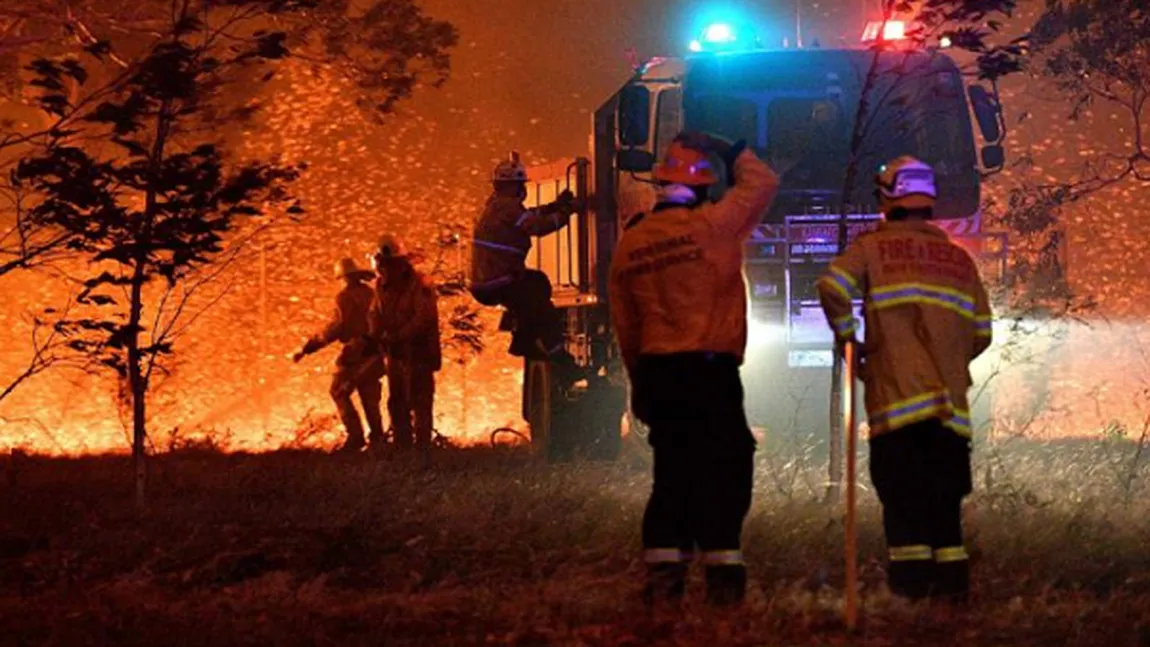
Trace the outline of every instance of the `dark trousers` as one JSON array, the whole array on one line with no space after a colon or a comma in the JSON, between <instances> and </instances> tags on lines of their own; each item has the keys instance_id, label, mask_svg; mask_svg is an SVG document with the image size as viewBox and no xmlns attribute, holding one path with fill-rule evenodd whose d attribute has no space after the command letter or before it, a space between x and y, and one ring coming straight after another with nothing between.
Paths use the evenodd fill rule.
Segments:
<instances>
[{"instance_id":1,"label":"dark trousers","mask_svg":"<svg viewBox=\"0 0 1150 647\"><path fill-rule=\"evenodd\" d=\"M535 270L526 270L520 278L514 282L494 288L473 288L473 295L480 303L490 306L500 305L508 309L515 318L517 327L513 334L512 354L519 356L540 356L540 350L551 354L563 348L565 338L561 314L551 302L552 290L550 279L542 272ZM536 341L542 342L543 349L537 348Z\"/></svg>"},{"instance_id":2,"label":"dark trousers","mask_svg":"<svg viewBox=\"0 0 1150 647\"><path fill-rule=\"evenodd\" d=\"M397 360L393 358L389 366L389 386L388 409L397 447L404 449L412 448L413 443L422 450L427 450L430 445L433 426L433 414L435 387L434 369L422 362Z\"/></svg>"},{"instance_id":3,"label":"dark trousers","mask_svg":"<svg viewBox=\"0 0 1150 647\"><path fill-rule=\"evenodd\" d=\"M652 579L649 585L649 595L659 594L651 588L664 588L663 593L674 596L681 594L686 567L698 547L707 568L708 599L721 603L741 600L747 579L741 551L742 526L751 504L755 443L747 422L743 406L743 389L736 357L698 353L670 355L641 357L632 379L633 412L650 428L649 440L654 452L654 484L643 519L642 539Z\"/></svg>"},{"instance_id":4,"label":"dark trousers","mask_svg":"<svg viewBox=\"0 0 1150 647\"><path fill-rule=\"evenodd\" d=\"M360 448L365 444L364 431L360 416L352 400L352 392L358 394L370 432L370 439L372 444L383 439L383 427L381 409L382 389L381 376L373 374L361 377L351 390L346 390L345 385L350 378L350 371L341 371L333 377L330 391L340 419L347 433L347 445L349 449Z\"/></svg>"},{"instance_id":5,"label":"dark trousers","mask_svg":"<svg viewBox=\"0 0 1150 647\"><path fill-rule=\"evenodd\" d=\"M870 466L871 476L883 508L883 521L889 552L889 584L894 593L915 599L930 596L964 599L969 589L969 565L964 545L962 523L962 501L972 490L970 459L970 441L949 430L939 420L930 420L880 435L870 441Z\"/></svg>"}]
</instances>

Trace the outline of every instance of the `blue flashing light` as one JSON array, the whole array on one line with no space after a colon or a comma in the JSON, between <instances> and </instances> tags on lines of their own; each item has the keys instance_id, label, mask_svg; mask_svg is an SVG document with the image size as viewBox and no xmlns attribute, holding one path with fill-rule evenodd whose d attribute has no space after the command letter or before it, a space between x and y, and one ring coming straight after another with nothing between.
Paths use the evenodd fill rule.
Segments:
<instances>
[{"instance_id":1,"label":"blue flashing light","mask_svg":"<svg viewBox=\"0 0 1150 647\"><path fill-rule=\"evenodd\" d=\"M749 51L759 46L753 27L739 22L731 21L709 22L699 33L695 40L690 41L689 46L690 51L695 53L710 52L720 53L725 52Z\"/></svg>"},{"instance_id":2,"label":"blue flashing light","mask_svg":"<svg viewBox=\"0 0 1150 647\"><path fill-rule=\"evenodd\" d=\"M708 26L704 31L703 36L703 40L708 43L722 44L735 42L737 38L735 31L729 24L723 23L716 23Z\"/></svg>"}]
</instances>

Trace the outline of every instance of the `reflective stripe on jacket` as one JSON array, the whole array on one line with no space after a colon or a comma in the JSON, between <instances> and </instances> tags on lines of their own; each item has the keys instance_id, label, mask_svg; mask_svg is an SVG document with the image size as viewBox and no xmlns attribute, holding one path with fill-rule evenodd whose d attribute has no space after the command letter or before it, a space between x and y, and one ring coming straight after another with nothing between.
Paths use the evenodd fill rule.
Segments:
<instances>
[{"instance_id":1,"label":"reflective stripe on jacket","mask_svg":"<svg viewBox=\"0 0 1150 647\"><path fill-rule=\"evenodd\" d=\"M769 207L778 189L778 179L770 168L748 150L743 150L734 162L735 183L717 203L705 203L694 208L670 205L629 223L615 250L610 268L609 295L612 320L625 363L632 372L640 354L668 354L699 351L729 354L743 359L747 336L747 289L744 277L744 244Z\"/></svg>"},{"instance_id":2,"label":"reflective stripe on jacket","mask_svg":"<svg viewBox=\"0 0 1150 647\"><path fill-rule=\"evenodd\" d=\"M474 232L473 239L471 283L472 289L495 288L511 282L519 277L525 269L525 261L532 244L531 236L542 236L555 232L567 224L568 219L553 203L534 209L527 209L519 199L495 194L488 199Z\"/></svg>"},{"instance_id":3,"label":"reflective stripe on jacket","mask_svg":"<svg viewBox=\"0 0 1150 647\"><path fill-rule=\"evenodd\" d=\"M990 346L992 338L989 300L975 264L966 251L949 240L946 234L927 221L882 222L876 231L861 235L834 261L816 286L831 329L842 339L854 339L857 329L850 298L863 297L866 339L863 344L865 396L871 437L931 418L938 418L963 437L972 435L967 393L972 384L968 365Z\"/></svg>"}]
</instances>

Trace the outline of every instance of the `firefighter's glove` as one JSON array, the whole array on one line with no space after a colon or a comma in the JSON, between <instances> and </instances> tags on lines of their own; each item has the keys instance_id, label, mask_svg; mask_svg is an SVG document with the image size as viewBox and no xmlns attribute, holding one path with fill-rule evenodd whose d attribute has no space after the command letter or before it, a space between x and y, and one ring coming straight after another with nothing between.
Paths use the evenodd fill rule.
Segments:
<instances>
[{"instance_id":1,"label":"firefighter's glove","mask_svg":"<svg viewBox=\"0 0 1150 647\"><path fill-rule=\"evenodd\" d=\"M303 357L315 353L322 348L322 344L316 339L312 338L307 341L302 349L293 356L293 361L298 363Z\"/></svg>"},{"instance_id":2,"label":"firefighter's glove","mask_svg":"<svg viewBox=\"0 0 1150 647\"><path fill-rule=\"evenodd\" d=\"M681 134L675 139L687 148L691 148L707 154L714 154L721 158L725 166L726 177L731 185L735 185L734 164L738 157L746 147L746 140L740 140L733 143L726 139L719 136L701 132L694 132L688 131Z\"/></svg>"},{"instance_id":3,"label":"firefighter's glove","mask_svg":"<svg viewBox=\"0 0 1150 647\"><path fill-rule=\"evenodd\" d=\"M555 204L561 214L566 217L574 213L577 209L577 204L575 196L570 190L564 190L557 198Z\"/></svg>"},{"instance_id":4,"label":"firefighter's glove","mask_svg":"<svg viewBox=\"0 0 1150 647\"><path fill-rule=\"evenodd\" d=\"M863 380L866 368L865 353L864 354L863 344L854 339L848 340L837 339L838 352L845 356L845 344L852 343L855 349L855 364L853 367L855 375L859 380Z\"/></svg>"}]
</instances>

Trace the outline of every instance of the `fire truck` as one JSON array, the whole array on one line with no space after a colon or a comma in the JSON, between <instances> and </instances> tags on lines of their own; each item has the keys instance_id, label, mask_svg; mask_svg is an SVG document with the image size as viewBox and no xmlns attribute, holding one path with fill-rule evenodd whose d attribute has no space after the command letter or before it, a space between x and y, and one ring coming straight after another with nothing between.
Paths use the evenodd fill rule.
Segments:
<instances>
[{"instance_id":1,"label":"fire truck","mask_svg":"<svg viewBox=\"0 0 1150 647\"><path fill-rule=\"evenodd\" d=\"M745 142L780 175L781 190L744 249L750 316L748 350L743 371L749 422L769 434L822 436L827 428L834 340L819 308L814 283L840 249L840 226L845 225L848 241L880 222L872 178L883 162L908 153L935 167L939 192L935 223L972 252L986 277L1004 270L1006 235L982 230L980 205L982 180L1003 168L1005 126L997 91L966 82L945 41L929 47L905 38L907 26L895 21L869 25L857 48L764 48L731 24L710 24L684 57L651 59L635 66L629 79L593 113L589 154L530 169L529 205L546 203L567 187L586 198L586 206L564 231L536 240L528 263L552 277L555 304L566 313L570 351L586 366L591 377L573 389L556 389L544 364L526 362L523 384L523 416L530 426L533 443L555 460L578 456L611 459L620 449L621 428L639 429L627 414L627 383L615 347L606 288L612 253L627 219L653 206L655 191L649 174L676 134L685 129L706 131ZM869 86L854 186L843 188L863 88ZM884 47L872 47L882 29ZM711 197L721 198L723 181Z\"/></svg>"}]
</instances>

